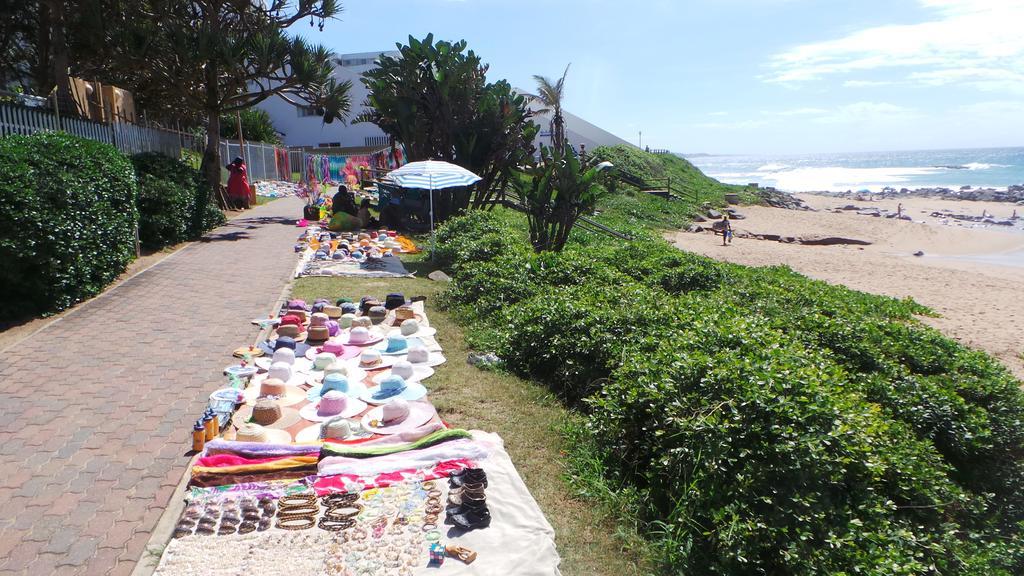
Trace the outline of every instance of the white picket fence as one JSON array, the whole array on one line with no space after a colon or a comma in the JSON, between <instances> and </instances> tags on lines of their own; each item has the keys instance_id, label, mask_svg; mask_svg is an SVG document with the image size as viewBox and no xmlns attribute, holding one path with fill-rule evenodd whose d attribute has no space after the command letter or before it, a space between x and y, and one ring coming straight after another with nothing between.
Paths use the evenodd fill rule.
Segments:
<instances>
[{"instance_id":1,"label":"white picket fence","mask_svg":"<svg viewBox=\"0 0 1024 576\"><path fill-rule=\"evenodd\" d=\"M182 158L182 151L189 150L201 153L205 146L205 138L184 132L117 122L108 124L60 115L46 109L0 102L0 136L15 134L28 135L43 131L62 131L81 137L113 145L124 154L131 155L144 152L159 152L174 158ZM288 180L291 176L278 168L273 145L255 142L245 142L245 154L240 153L242 148L239 142L221 140L220 151L222 163L227 165L235 156L244 156L247 162L248 173L251 180ZM302 169L293 167L296 172Z\"/></svg>"}]
</instances>

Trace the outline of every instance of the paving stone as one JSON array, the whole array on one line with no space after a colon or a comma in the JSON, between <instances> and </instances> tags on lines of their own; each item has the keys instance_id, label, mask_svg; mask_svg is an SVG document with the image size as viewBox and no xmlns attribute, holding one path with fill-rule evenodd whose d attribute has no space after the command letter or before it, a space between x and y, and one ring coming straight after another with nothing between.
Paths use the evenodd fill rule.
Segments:
<instances>
[{"instance_id":1,"label":"paving stone","mask_svg":"<svg viewBox=\"0 0 1024 576\"><path fill-rule=\"evenodd\" d=\"M212 238L252 224L244 239L227 242L210 241L192 246L63 316L61 320L35 333L5 354L0 373L0 435L6 439L0 446L0 502L2 513L0 553L0 573L129 574L141 557L146 542L188 464L186 427L204 409L209 393L220 383L220 373L234 347L253 340L255 332L248 319L266 315L293 271L296 258L290 249L297 231L277 223L301 213L301 201L284 198L255 209L243 219L212 233ZM96 347L97 325L120 334L118 346ZM235 272L238 262L245 262L252 275L240 283ZM68 397L66 383L74 380L78 393ZM49 350L46 362L40 362L36 350ZM36 383L31 388L20 385L27 380Z\"/></svg>"}]
</instances>

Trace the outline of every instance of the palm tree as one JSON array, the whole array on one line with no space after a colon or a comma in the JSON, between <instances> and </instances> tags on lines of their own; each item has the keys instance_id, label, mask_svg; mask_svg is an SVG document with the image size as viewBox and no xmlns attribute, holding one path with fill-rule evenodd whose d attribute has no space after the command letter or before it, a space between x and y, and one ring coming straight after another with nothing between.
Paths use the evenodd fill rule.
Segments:
<instances>
[{"instance_id":1,"label":"palm tree","mask_svg":"<svg viewBox=\"0 0 1024 576\"><path fill-rule=\"evenodd\" d=\"M565 140L564 127L564 120L562 114L562 101L564 94L564 85L571 62L566 68L561 77L555 83L547 77L539 75L533 75L536 82L538 94L530 96L544 106L536 112L540 114L552 113L550 125L552 147L564 153Z\"/></svg>"}]
</instances>

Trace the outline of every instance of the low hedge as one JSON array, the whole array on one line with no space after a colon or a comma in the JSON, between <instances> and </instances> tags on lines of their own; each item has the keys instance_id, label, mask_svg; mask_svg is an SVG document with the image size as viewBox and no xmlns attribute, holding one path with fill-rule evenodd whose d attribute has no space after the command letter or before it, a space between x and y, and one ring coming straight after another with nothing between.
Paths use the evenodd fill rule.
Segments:
<instances>
[{"instance_id":1,"label":"low hedge","mask_svg":"<svg viewBox=\"0 0 1024 576\"><path fill-rule=\"evenodd\" d=\"M580 412L584 425L571 429L573 481L588 493L623 499L614 508L635 513L663 573L710 574L1024 574L1024 392L1005 368L986 354L968 349L913 319L930 311L914 302L865 294L806 278L785 267L748 268L681 252L652 235L629 243L590 237L558 254L532 255L520 219L500 213L476 213L444 223L436 233L437 248L455 279L443 300L476 328L512 372L544 382Z\"/></svg>"},{"instance_id":2,"label":"low hedge","mask_svg":"<svg viewBox=\"0 0 1024 576\"><path fill-rule=\"evenodd\" d=\"M224 215L211 199L199 171L183 162L156 152L146 152L131 157L139 182L139 234L142 245L148 249L157 249L196 238L225 221Z\"/></svg>"},{"instance_id":3,"label":"low hedge","mask_svg":"<svg viewBox=\"0 0 1024 576\"><path fill-rule=\"evenodd\" d=\"M0 299L0 318L17 318L64 309L99 292L122 272L134 256L134 238L136 218L136 185L131 163L112 146L57 132L27 136L13 135L0 138L0 281L3 293Z\"/></svg>"}]
</instances>

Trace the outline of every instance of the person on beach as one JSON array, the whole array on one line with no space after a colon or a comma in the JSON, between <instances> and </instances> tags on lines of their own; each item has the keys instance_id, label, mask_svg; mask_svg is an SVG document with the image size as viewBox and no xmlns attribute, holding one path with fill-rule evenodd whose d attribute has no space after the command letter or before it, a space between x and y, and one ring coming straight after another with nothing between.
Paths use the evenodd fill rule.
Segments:
<instances>
[{"instance_id":1,"label":"person on beach","mask_svg":"<svg viewBox=\"0 0 1024 576\"><path fill-rule=\"evenodd\" d=\"M227 186L228 200L232 207L248 208L250 205L251 191L247 177L247 172L245 164L241 157L236 157L226 168L230 173Z\"/></svg>"},{"instance_id":2,"label":"person on beach","mask_svg":"<svg viewBox=\"0 0 1024 576\"><path fill-rule=\"evenodd\" d=\"M722 227L723 246L726 246L727 244L731 244L733 233L730 221L727 214L723 214L721 227Z\"/></svg>"}]
</instances>

